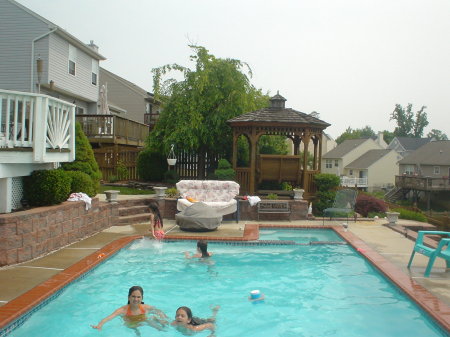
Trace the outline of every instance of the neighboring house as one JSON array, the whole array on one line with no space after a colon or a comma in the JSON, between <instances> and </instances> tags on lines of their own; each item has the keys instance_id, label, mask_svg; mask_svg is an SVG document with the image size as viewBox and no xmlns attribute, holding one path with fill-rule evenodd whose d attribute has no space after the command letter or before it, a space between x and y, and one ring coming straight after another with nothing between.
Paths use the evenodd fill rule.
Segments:
<instances>
[{"instance_id":1,"label":"neighboring house","mask_svg":"<svg viewBox=\"0 0 450 337\"><path fill-rule=\"evenodd\" d=\"M344 174L344 169L347 165L355 160L370 150L377 149L383 149L381 145L377 142L370 138L365 139L352 139L346 140L340 144L332 150L326 153L322 156L321 167L321 173L327 173L334 174L340 176Z\"/></svg>"},{"instance_id":2,"label":"neighboring house","mask_svg":"<svg viewBox=\"0 0 450 337\"><path fill-rule=\"evenodd\" d=\"M59 162L73 161L75 157L75 138L74 133L75 111L82 112L97 113L97 103L99 95L99 61L105 59L98 51L94 44L87 45L61 28L13 0L0 0L0 192L0 213L8 212L19 207L23 192L22 177L29 175L33 170L54 168Z\"/></svg>"},{"instance_id":3,"label":"neighboring house","mask_svg":"<svg viewBox=\"0 0 450 337\"><path fill-rule=\"evenodd\" d=\"M322 154L324 154L335 148L337 145L336 141L328 134L323 132L322 137ZM290 148L290 154L294 154L294 145L291 139L286 139L287 145L288 143L288 148ZM309 153L314 153L314 143L310 142L308 148Z\"/></svg>"},{"instance_id":4,"label":"neighboring house","mask_svg":"<svg viewBox=\"0 0 450 337\"><path fill-rule=\"evenodd\" d=\"M395 150L383 149L370 150L352 162L345 166L344 171L344 176L341 180L343 186L354 187L356 183L359 186L366 185L367 190L371 192L372 191L394 186L395 180L395 176L398 171L398 166L397 162L401 157Z\"/></svg>"},{"instance_id":5,"label":"neighboring house","mask_svg":"<svg viewBox=\"0 0 450 337\"><path fill-rule=\"evenodd\" d=\"M444 178L448 179L450 176L450 143L449 139L444 141L435 141L429 142L419 148L418 149L399 161L399 175L412 175L433 178Z\"/></svg>"},{"instance_id":6,"label":"neighboring house","mask_svg":"<svg viewBox=\"0 0 450 337\"><path fill-rule=\"evenodd\" d=\"M395 150L404 158L405 157L419 148L424 145L432 141L432 138L423 138L401 137L395 137L389 144L387 148Z\"/></svg>"},{"instance_id":7,"label":"neighboring house","mask_svg":"<svg viewBox=\"0 0 450 337\"><path fill-rule=\"evenodd\" d=\"M104 84L107 89L108 104L111 112L116 113L122 117L142 123L152 126L155 124L160 112L160 105L154 98L153 94L145 90L133 83L103 68L100 68L100 85L103 86Z\"/></svg>"}]
</instances>

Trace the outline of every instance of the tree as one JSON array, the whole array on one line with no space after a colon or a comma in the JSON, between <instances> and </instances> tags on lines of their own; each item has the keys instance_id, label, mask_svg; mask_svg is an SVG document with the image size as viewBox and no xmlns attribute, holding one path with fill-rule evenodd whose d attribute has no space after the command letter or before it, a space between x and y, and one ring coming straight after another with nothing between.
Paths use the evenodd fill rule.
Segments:
<instances>
[{"instance_id":1,"label":"tree","mask_svg":"<svg viewBox=\"0 0 450 337\"><path fill-rule=\"evenodd\" d=\"M346 131L337 138L336 141L337 144L340 144L345 140L349 139L353 139L368 138L376 136L375 132L373 130L370 126L365 126L364 128L360 129L354 129L354 130L350 127L347 128Z\"/></svg>"},{"instance_id":2,"label":"tree","mask_svg":"<svg viewBox=\"0 0 450 337\"><path fill-rule=\"evenodd\" d=\"M268 96L250 84L251 71L247 64L235 59L221 59L209 54L208 50L200 46L190 46L194 53L190 59L196 63L193 70L176 64L168 65L153 69L155 98L160 99L164 105L158 121L149 137L148 146L167 153L171 144L175 144L177 149L196 151L199 159L197 172L201 177L204 173L204 162L206 154L219 156L230 159L232 147L232 132L226 121L243 113L261 108L268 105ZM183 79L179 81L171 79L162 82L162 77L172 71L181 71Z\"/></svg>"},{"instance_id":3,"label":"tree","mask_svg":"<svg viewBox=\"0 0 450 337\"><path fill-rule=\"evenodd\" d=\"M283 136L271 135L262 135L259 139L258 143L259 153L262 154L271 154L288 155L288 145L286 142L287 138Z\"/></svg>"},{"instance_id":4,"label":"tree","mask_svg":"<svg viewBox=\"0 0 450 337\"><path fill-rule=\"evenodd\" d=\"M411 137L418 138L422 137L424 129L429 123L427 119L427 113L425 112L426 106L424 106L414 114L412 111L412 105L410 102L405 109L399 104L396 104L394 111L390 114L390 120L396 120L397 126L394 131L395 136L406 137Z\"/></svg>"},{"instance_id":5,"label":"tree","mask_svg":"<svg viewBox=\"0 0 450 337\"><path fill-rule=\"evenodd\" d=\"M448 136L440 130L434 129L432 129L427 135L428 138L434 138L436 140L448 140Z\"/></svg>"},{"instance_id":6,"label":"tree","mask_svg":"<svg viewBox=\"0 0 450 337\"><path fill-rule=\"evenodd\" d=\"M383 137L384 141L388 144L392 141L395 136L395 134L394 133L387 130L384 130L383 133Z\"/></svg>"}]
</instances>

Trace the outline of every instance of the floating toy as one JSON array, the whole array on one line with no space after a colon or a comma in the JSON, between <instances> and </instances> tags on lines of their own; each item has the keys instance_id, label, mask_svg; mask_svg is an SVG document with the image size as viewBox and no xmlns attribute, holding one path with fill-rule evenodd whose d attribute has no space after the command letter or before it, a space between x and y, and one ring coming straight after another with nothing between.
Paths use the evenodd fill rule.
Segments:
<instances>
[{"instance_id":1,"label":"floating toy","mask_svg":"<svg viewBox=\"0 0 450 337\"><path fill-rule=\"evenodd\" d=\"M107 255L104 253L102 253L98 255L97 258L99 259L104 257Z\"/></svg>"},{"instance_id":2,"label":"floating toy","mask_svg":"<svg viewBox=\"0 0 450 337\"><path fill-rule=\"evenodd\" d=\"M254 304L259 303L264 303L264 298L265 298L264 294L263 294L258 290L253 290L250 292L249 301L250 301Z\"/></svg>"}]
</instances>

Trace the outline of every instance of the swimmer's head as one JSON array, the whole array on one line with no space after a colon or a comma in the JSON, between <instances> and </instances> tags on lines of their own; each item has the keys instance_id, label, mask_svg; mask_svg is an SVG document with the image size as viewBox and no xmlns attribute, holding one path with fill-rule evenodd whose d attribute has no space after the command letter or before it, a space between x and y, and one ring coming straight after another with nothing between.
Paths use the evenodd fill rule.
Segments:
<instances>
[{"instance_id":1,"label":"swimmer's head","mask_svg":"<svg viewBox=\"0 0 450 337\"><path fill-rule=\"evenodd\" d=\"M175 319L177 322L184 323L186 324L191 322L192 318L192 312L190 308L185 306L184 306L177 308Z\"/></svg>"},{"instance_id":2,"label":"swimmer's head","mask_svg":"<svg viewBox=\"0 0 450 337\"><path fill-rule=\"evenodd\" d=\"M134 286L129 289L128 298L128 304L130 304L130 299L131 297L136 295L139 291L140 294L141 300L141 303L145 303L142 300L143 300L144 292L142 287L138 286Z\"/></svg>"},{"instance_id":3,"label":"swimmer's head","mask_svg":"<svg viewBox=\"0 0 450 337\"><path fill-rule=\"evenodd\" d=\"M197 243L197 247L200 252L202 253L202 257L208 257L209 255L207 251L207 242L203 240L199 240Z\"/></svg>"}]
</instances>

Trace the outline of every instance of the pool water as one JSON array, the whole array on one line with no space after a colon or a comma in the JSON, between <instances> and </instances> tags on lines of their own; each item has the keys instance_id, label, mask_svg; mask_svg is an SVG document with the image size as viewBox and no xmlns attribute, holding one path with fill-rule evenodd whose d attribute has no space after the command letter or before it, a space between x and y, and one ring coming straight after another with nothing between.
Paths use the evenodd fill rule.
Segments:
<instances>
[{"instance_id":1,"label":"pool water","mask_svg":"<svg viewBox=\"0 0 450 337\"><path fill-rule=\"evenodd\" d=\"M159 243L144 239L134 243L61 292L59 296L30 317L22 326L12 332L11 336L46 336L109 336L116 337L137 336L135 331L124 326L120 317L106 323L101 331L94 330L88 325L96 324L104 317L126 303L128 290L132 285L141 285L144 289L144 301L164 311L172 321L178 306L189 306L196 316L205 318L211 315L210 305L221 305L217 318L216 337L262 337L343 336L348 337L374 336L378 337L447 336L421 310L381 276L374 268L347 245L270 245L248 246L235 244L209 243L209 250L215 254L212 258L201 261L197 259L188 260L184 258L183 251L195 252L195 241ZM165 331L159 331L147 326L137 328L141 336L184 336L171 326ZM264 303L255 304L248 301L250 290L259 289L266 297ZM204 330L195 336L208 336L209 332Z\"/></svg>"},{"instance_id":2,"label":"pool water","mask_svg":"<svg viewBox=\"0 0 450 337\"><path fill-rule=\"evenodd\" d=\"M270 229L260 229L260 235L259 240L271 240L292 241L296 243L304 244L308 244L314 242L345 242L335 231L328 229Z\"/></svg>"}]
</instances>

